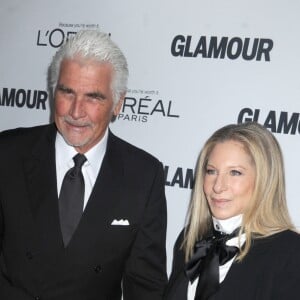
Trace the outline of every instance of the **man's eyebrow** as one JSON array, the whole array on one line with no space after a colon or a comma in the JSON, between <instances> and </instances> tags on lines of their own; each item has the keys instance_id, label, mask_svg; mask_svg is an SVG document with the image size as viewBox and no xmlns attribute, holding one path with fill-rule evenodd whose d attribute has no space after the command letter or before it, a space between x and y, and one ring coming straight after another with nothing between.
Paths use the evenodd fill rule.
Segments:
<instances>
[{"instance_id":1,"label":"man's eyebrow","mask_svg":"<svg viewBox=\"0 0 300 300\"><path fill-rule=\"evenodd\" d=\"M57 90L64 91L62 92L74 93L73 89L70 88L62 84L58 84L57 86Z\"/></svg>"},{"instance_id":2,"label":"man's eyebrow","mask_svg":"<svg viewBox=\"0 0 300 300\"><path fill-rule=\"evenodd\" d=\"M95 92L89 92L85 93L85 96L92 98L100 99L104 99L103 100L107 98L103 93L98 91L93 91ZM63 92L68 93L76 94L75 93L75 92L72 88L68 87L63 84L58 84L56 89Z\"/></svg>"},{"instance_id":3,"label":"man's eyebrow","mask_svg":"<svg viewBox=\"0 0 300 300\"><path fill-rule=\"evenodd\" d=\"M86 96L93 98L106 99L106 97L103 93L99 92L90 92L86 93Z\"/></svg>"}]
</instances>

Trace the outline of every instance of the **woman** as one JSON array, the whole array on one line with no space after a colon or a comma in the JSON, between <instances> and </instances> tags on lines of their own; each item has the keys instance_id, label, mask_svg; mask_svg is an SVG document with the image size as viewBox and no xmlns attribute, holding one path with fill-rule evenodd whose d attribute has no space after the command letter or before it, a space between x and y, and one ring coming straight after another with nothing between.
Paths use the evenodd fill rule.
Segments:
<instances>
[{"instance_id":1,"label":"woman","mask_svg":"<svg viewBox=\"0 0 300 300\"><path fill-rule=\"evenodd\" d=\"M173 267L165 296L166 300L220 300L251 300L256 299L267 300L300 299L300 237L292 224L287 210L283 161L280 147L274 136L262 126L255 122L235 125L228 125L216 131L204 145L199 158L195 186L187 217L187 225L179 237L174 248Z\"/></svg>"}]
</instances>

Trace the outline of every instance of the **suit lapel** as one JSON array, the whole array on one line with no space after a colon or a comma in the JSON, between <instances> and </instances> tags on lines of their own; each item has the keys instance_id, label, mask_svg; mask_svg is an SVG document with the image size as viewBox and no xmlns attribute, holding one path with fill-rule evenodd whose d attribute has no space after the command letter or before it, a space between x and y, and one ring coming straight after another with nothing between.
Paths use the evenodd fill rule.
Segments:
<instances>
[{"instance_id":1,"label":"suit lapel","mask_svg":"<svg viewBox=\"0 0 300 300\"><path fill-rule=\"evenodd\" d=\"M25 177L27 181L28 197L34 223L35 230L38 234L37 239L37 245L47 257L56 256L57 259L61 254L61 250L65 249L62 240L59 218L55 160L55 143L56 129L53 124L47 128L44 135L36 144L33 148L32 155L24 160L24 169ZM66 254L75 249L76 251L84 247L91 242L91 237L95 238L103 236L103 231L107 230L114 218L123 218L116 211L122 198L122 194L124 191L123 185L124 168L123 164L122 151L119 149L118 140L112 133L109 133L107 148L100 170L90 197L79 224L69 244L66 249ZM59 256L53 255L56 251Z\"/></svg>"},{"instance_id":2,"label":"suit lapel","mask_svg":"<svg viewBox=\"0 0 300 300\"><path fill-rule=\"evenodd\" d=\"M29 204L31 209L34 225L38 234L39 244L43 250L50 253L55 249L62 247L58 210L58 202L56 178L55 149L55 143L56 129L54 125L49 125L46 129L44 133L33 148L32 155L24 160L24 171L27 182Z\"/></svg>"}]
</instances>

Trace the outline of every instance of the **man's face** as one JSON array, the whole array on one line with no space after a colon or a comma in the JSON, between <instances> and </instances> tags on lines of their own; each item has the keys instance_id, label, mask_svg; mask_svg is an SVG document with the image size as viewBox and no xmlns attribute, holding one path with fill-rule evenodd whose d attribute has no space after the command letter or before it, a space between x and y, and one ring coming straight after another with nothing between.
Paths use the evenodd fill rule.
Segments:
<instances>
[{"instance_id":1,"label":"man's face","mask_svg":"<svg viewBox=\"0 0 300 300\"><path fill-rule=\"evenodd\" d=\"M68 144L74 147L78 152L82 153L86 152L101 140L113 116L119 113L122 103L122 99L114 106L111 87L113 72L112 66L107 63L100 63L87 60L73 59L67 59L62 62L58 81L55 93L55 122L58 129Z\"/></svg>"}]
</instances>

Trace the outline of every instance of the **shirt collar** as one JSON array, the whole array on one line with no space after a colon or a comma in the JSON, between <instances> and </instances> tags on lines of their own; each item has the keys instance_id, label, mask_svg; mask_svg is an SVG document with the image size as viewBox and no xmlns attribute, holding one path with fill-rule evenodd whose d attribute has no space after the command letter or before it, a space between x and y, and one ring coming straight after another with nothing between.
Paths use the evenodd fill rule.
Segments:
<instances>
[{"instance_id":1,"label":"shirt collar","mask_svg":"<svg viewBox=\"0 0 300 300\"><path fill-rule=\"evenodd\" d=\"M62 135L58 132L57 132L55 144L56 154L56 161L58 167L62 167L66 165L70 168L74 165L73 161L73 157L77 154L77 152L74 147L67 144L64 139ZM98 157L103 157L106 151L107 144L108 138L108 128L107 128L104 135L101 140L84 154L87 159L86 165L90 165L97 175L98 171L102 162Z\"/></svg>"},{"instance_id":2,"label":"shirt collar","mask_svg":"<svg viewBox=\"0 0 300 300\"><path fill-rule=\"evenodd\" d=\"M93 147L88 151L84 154L87 158L89 164L92 169L95 176L97 176L99 170L101 165L106 151L108 139L108 129L106 129L105 133L102 139Z\"/></svg>"},{"instance_id":3,"label":"shirt collar","mask_svg":"<svg viewBox=\"0 0 300 300\"><path fill-rule=\"evenodd\" d=\"M214 217L212 217L214 228L215 230L223 232L227 234L229 234L231 233L242 224L242 219L243 215L241 214L224 220L220 220Z\"/></svg>"}]
</instances>

